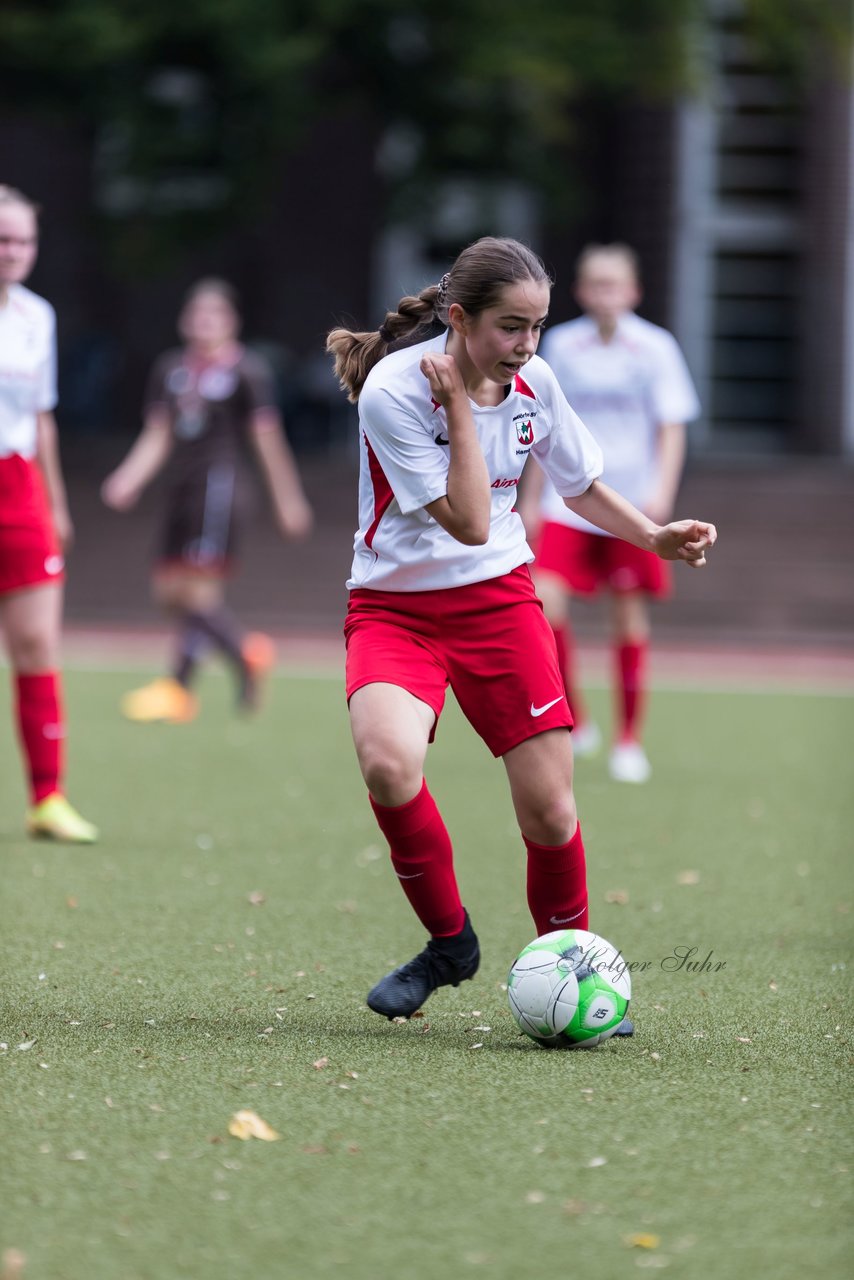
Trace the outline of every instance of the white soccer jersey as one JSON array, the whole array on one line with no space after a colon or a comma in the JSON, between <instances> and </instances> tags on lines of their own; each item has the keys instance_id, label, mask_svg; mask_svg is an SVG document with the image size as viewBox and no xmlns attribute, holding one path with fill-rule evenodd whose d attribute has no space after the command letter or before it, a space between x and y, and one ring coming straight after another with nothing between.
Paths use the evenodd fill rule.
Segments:
<instances>
[{"instance_id":1,"label":"white soccer jersey","mask_svg":"<svg viewBox=\"0 0 854 1280\"><path fill-rule=\"evenodd\" d=\"M594 320L586 316L551 328L545 334L539 351L552 368L563 392L599 443L605 456L602 480L641 510L654 492L658 478L658 432L663 423L687 423L699 415L701 405L680 349L671 333L629 312L621 317L611 341L603 342ZM605 532L568 510L552 486L545 484L543 498L543 514L546 519L605 536Z\"/></svg>"},{"instance_id":2,"label":"white soccer jersey","mask_svg":"<svg viewBox=\"0 0 854 1280\"><path fill-rule=\"evenodd\" d=\"M22 285L9 285L6 306L0 306L0 458L18 454L28 459L35 455L37 444L37 413L53 410L57 402L56 379L55 312L48 302Z\"/></svg>"},{"instance_id":3,"label":"white soccer jersey","mask_svg":"<svg viewBox=\"0 0 854 1280\"><path fill-rule=\"evenodd\" d=\"M519 478L529 454L533 454L560 493L572 497L584 493L602 469L601 450L566 401L549 367L535 355L516 378L499 406L470 405L492 485L492 507L489 539L483 546L465 546L454 538L425 511L425 506L446 494L449 459L445 410L433 399L428 381L418 366L425 351L445 352L448 330L432 339L386 356L371 370L359 398L361 464L359 488L359 524L349 588L364 587L396 591L417 591L450 588L498 577L533 559L521 519L514 508Z\"/></svg>"}]
</instances>

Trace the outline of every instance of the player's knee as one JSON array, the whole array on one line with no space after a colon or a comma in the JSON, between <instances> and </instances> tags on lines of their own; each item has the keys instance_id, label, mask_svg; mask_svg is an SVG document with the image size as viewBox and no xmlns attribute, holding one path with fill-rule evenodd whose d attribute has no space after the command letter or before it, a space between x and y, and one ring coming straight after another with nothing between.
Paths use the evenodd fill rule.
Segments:
<instances>
[{"instance_id":1,"label":"player's knee","mask_svg":"<svg viewBox=\"0 0 854 1280\"><path fill-rule=\"evenodd\" d=\"M573 835L577 826L577 812L574 798L571 793L550 797L546 802L538 804L525 819L523 829L526 835L536 843L549 847L559 847L569 842Z\"/></svg>"},{"instance_id":2,"label":"player's knee","mask_svg":"<svg viewBox=\"0 0 854 1280\"><path fill-rule=\"evenodd\" d=\"M405 752L385 744L375 744L360 751L360 763L363 776L370 793L379 804L393 806L405 803L415 795L420 788L422 775L420 762L409 758Z\"/></svg>"},{"instance_id":3,"label":"player's knee","mask_svg":"<svg viewBox=\"0 0 854 1280\"><path fill-rule=\"evenodd\" d=\"M51 638L44 629L36 625L17 628L15 634L9 637L9 650L11 663L14 669L20 673L35 673L53 669L57 664L57 655Z\"/></svg>"}]
</instances>

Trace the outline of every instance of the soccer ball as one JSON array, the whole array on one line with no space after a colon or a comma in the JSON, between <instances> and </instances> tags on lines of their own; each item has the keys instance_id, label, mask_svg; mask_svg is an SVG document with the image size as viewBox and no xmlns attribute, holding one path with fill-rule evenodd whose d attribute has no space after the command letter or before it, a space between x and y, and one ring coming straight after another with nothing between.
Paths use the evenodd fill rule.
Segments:
<instances>
[{"instance_id":1,"label":"soccer ball","mask_svg":"<svg viewBox=\"0 0 854 1280\"><path fill-rule=\"evenodd\" d=\"M597 935L584 930L571 929L551 932L537 938L523 949L510 970L508 981L508 997L512 1013L521 1030L541 1045L557 1047L593 1047L612 1036L626 1014L631 996L631 976L627 965L617 948Z\"/></svg>"}]
</instances>

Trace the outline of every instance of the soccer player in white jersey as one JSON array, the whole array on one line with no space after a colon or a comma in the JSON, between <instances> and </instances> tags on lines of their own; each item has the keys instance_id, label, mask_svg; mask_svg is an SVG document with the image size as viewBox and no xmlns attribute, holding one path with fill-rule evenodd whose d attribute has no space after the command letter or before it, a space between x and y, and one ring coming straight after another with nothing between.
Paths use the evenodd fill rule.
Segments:
<instances>
[{"instance_id":1,"label":"soccer player in white jersey","mask_svg":"<svg viewBox=\"0 0 854 1280\"><path fill-rule=\"evenodd\" d=\"M61 470L53 410L56 404L55 316L51 305L23 285L36 260L38 243L37 208L25 195L7 186L0 186L0 625L13 674L15 715L29 784L31 806L25 819L30 835L86 845L96 840L97 830L73 808L63 793L63 753L65 730L59 662L64 550L73 535Z\"/></svg>"},{"instance_id":2,"label":"soccer player in white jersey","mask_svg":"<svg viewBox=\"0 0 854 1280\"><path fill-rule=\"evenodd\" d=\"M540 354L550 365L562 389L604 451L603 479L655 522L666 522L671 516L685 457L685 424L697 416L701 407L684 359L672 334L633 313L640 299L639 274L635 252L623 244L587 246L577 263L576 297L585 314L548 330ZM552 485L532 467L522 508L532 540L541 522L533 579L555 634L566 689L575 721L575 755L595 755L601 744L600 730L590 718L576 677L569 609L572 596L590 597L602 589L610 595L616 719L609 764L611 776L622 782L644 783L652 770L640 740L646 699L650 626L649 601L668 597L671 589L671 568L651 552L604 530L564 504Z\"/></svg>"},{"instance_id":3,"label":"soccer player in white jersey","mask_svg":"<svg viewBox=\"0 0 854 1280\"><path fill-rule=\"evenodd\" d=\"M383 978L367 996L371 1009L390 1018L411 1016L437 987L473 977L479 965L479 943L459 896L450 837L424 779L424 764L449 684L467 718L505 768L527 855L527 897L538 935L565 925L588 928L585 856L572 788L571 721L553 641L527 567L533 557L515 503L517 485L528 456L536 457L568 504L611 532L665 557L700 566L717 535L712 525L691 519L660 527L599 481L601 450L567 403L550 368L535 354L549 305L551 283L537 255L516 241L488 237L466 248L440 282L401 300L376 333L334 329L326 339L342 386L359 405L361 461L359 515L346 624L347 694L355 748L376 818L390 846L393 868L430 941L418 957Z\"/></svg>"}]
</instances>

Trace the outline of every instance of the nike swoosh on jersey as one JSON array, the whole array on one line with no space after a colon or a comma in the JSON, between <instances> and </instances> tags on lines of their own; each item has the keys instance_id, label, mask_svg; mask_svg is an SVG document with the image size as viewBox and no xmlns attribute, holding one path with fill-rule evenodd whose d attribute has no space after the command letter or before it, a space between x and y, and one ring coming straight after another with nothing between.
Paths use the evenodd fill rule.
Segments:
<instances>
[{"instance_id":1,"label":"nike swoosh on jersey","mask_svg":"<svg viewBox=\"0 0 854 1280\"><path fill-rule=\"evenodd\" d=\"M564 695L560 695L551 701L540 707L536 707L532 702L530 709L530 713L532 717L538 717L545 713L549 709L561 701Z\"/></svg>"},{"instance_id":2,"label":"nike swoosh on jersey","mask_svg":"<svg viewBox=\"0 0 854 1280\"><path fill-rule=\"evenodd\" d=\"M449 446L449 440L440 434L434 438L435 443L442 446Z\"/></svg>"}]
</instances>

